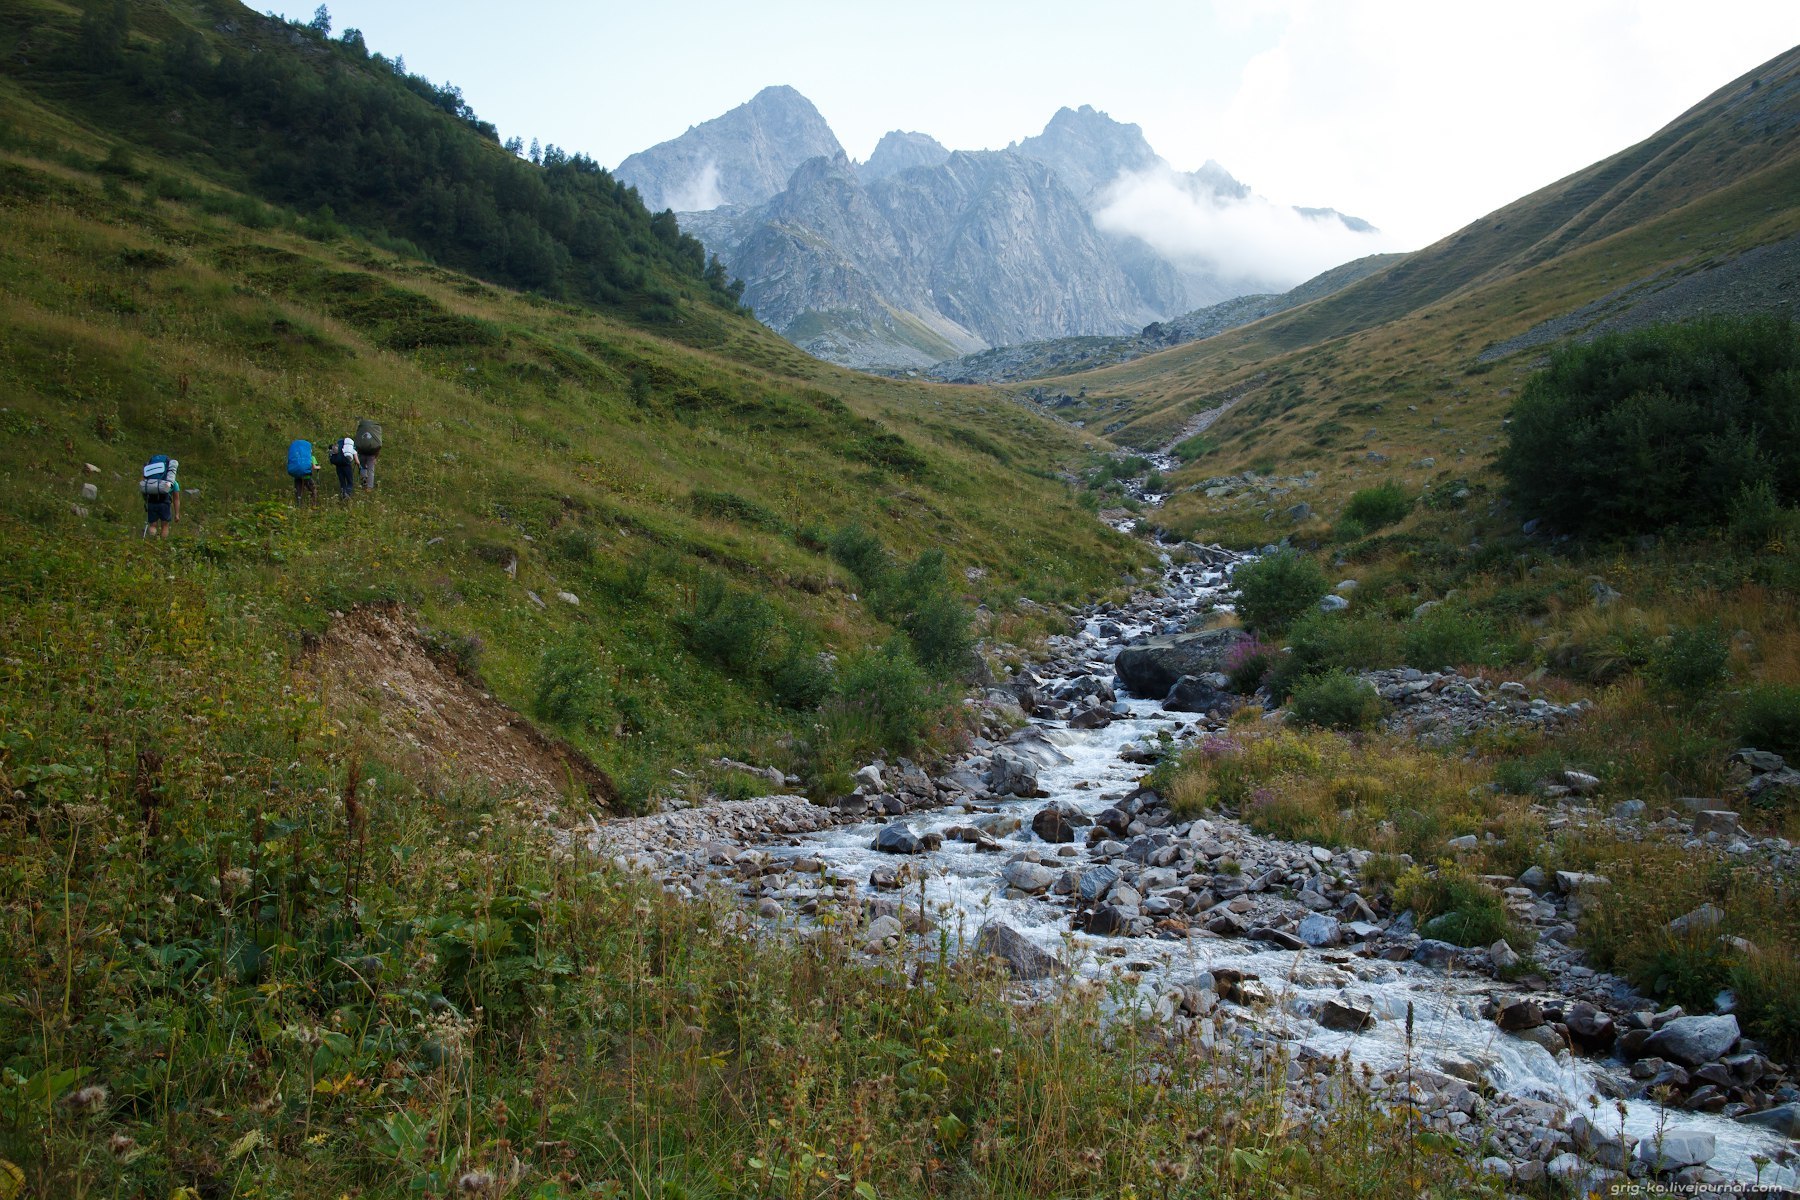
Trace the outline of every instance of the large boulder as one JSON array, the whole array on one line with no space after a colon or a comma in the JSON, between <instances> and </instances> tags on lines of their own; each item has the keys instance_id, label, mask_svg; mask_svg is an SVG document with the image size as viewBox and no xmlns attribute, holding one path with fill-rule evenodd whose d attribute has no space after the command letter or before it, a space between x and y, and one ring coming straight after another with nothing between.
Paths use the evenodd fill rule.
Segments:
<instances>
[{"instance_id":1,"label":"large boulder","mask_svg":"<svg viewBox=\"0 0 1800 1200\"><path fill-rule=\"evenodd\" d=\"M1772 1130L1791 1138L1800 1138L1800 1102L1789 1102L1760 1112L1741 1115L1737 1119L1742 1123Z\"/></svg>"},{"instance_id":2,"label":"large boulder","mask_svg":"<svg viewBox=\"0 0 1800 1200\"><path fill-rule=\"evenodd\" d=\"M1716 1149L1716 1138L1712 1133L1691 1129L1664 1130L1657 1136L1644 1138L1637 1146L1637 1157L1655 1172L1670 1172L1686 1167L1704 1164L1712 1158Z\"/></svg>"},{"instance_id":3,"label":"large boulder","mask_svg":"<svg viewBox=\"0 0 1800 1200\"><path fill-rule=\"evenodd\" d=\"M884 826L879 830L871 846L875 851L892 854L913 855L924 853L926 848L922 839L905 823L895 822Z\"/></svg>"},{"instance_id":4,"label":"large boulder","mask_svg":"<svg viewBox=\"0 0 1800 1200\"><path fill-rule=\"evenodd\" d=\"M1224 677L1216 672L1204 676L1182 675L1169 690L1162 703L1165 712L1208 713L1218 709L1234 709L1241 698L1226 689Z\"/></svg>"},{"instance_id":5,"label":"large boulder","mask_svg":"<svg viewBox=\"0 0 1800 1200\"><path fill-rule=\"evenodd\" d=\"M1077 828L1093 824L1092 820L1076 806L1065 801L1054 801L1038 811L1032 819L1032 831L1043 841L1054 843L1068 843L1075 840Z\"/></svg>"},{"instance_id":6,"label":"large boulder","mask_svg":"<svg viewBox=\"0 0 1800 1200\"><path fill-rule=\"evenodd\" d=\"M1692 1068L1717 1060L1726 1054L1739 1039L1740 1031L1736 1017L1727 1014L1715 1016L1683 1016L1670 1021L1648 1039L1642 1051L1644 1055L1664 1058Z\"/></svg>"},{"instance_id":7,"label":"large boulder","mask_svg":"<svg viewBox=\"0 0 1800 1200\"><path fill-rule=\"evenodd\" d=\"M1021 859L1008 864L1002 872L1002 880L1013 889L1035 896L1047 891L1057 878L1057 872L1048 867Z\"/></svg>"},{"instance_id":8,"label":"large boulder","mask_svg":"<svg viewBox=\"0 0 1800 1200\"><path fill-rule=\"evenodd\" d=\"M1120 683L1134 695L1143 698L1165 697L1183 676L1201 676L1221 670L1226 654L1243 636L1239 631L1225 629L1178 634L1148 639L1144 644L1123 650L1114 664Z\"/></svg>"},{"instance_id":9,"label":"large boulder","mask_svg":"<svg viewBox=\"0 0 1800 1200\"><path fill-rule=\"evenodd\" d=\"M1038 781L1039 766L1035 760L1003 745L992 755L989 785L993 792L999 795L1036 796L1043 794Z\"/></svg>"},{"instance_id":10,"label":"large boulder","mask_svg":"<svg viewBox=\"0 0 1800 1200\"><path fill-rule=\"evenodd\" d=\"M977 934L974 948L978 954L997 959L1015 979L1034 980L1050 977L1061 969L1056 958L1007 925L995 922L984 925Z\"/></svg>"}]
</instances>

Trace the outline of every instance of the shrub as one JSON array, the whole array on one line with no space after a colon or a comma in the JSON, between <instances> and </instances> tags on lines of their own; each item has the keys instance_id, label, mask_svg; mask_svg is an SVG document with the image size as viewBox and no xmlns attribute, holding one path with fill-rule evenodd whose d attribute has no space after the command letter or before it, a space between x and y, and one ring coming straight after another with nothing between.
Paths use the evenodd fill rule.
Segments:
<instances>
[{"instance_id":1,"label":"shrub","mask_svg":"<svg viewBox=\"0 0 1800 1200\"><path fill-rule=\"evenodd\" d=\"M1477 665L1496 665L1506 657L1492 621L1486 616L1447 605L1440 605L1408 623L1402 636L1406 664L1422 670L1435 671L1466 664Z\"/></svg>"},{"instance_id":2,"label":"shrub","mask_svg":"<svg viewBox=\"0 0 1800 1200\"><path fill-rule=\"evenodd\" d=\"M1519 510L1571 531L1609 535L1722 522L1736 501L1767 486L1782 505L1800 500L1800 331L1786 319L1753 317L1651 327L1566 347L1528 381L1514 407L1499 465Z\"/></svg>"},{"instance_id":3,"label":"shrub","mask_svg":"<svg viewBox=\"0 0 1800 1200\"><path fill-rule=\"evenodd\" d=\"M1752 689L1746 696L1739 724L1740 737L1745 745L1778 753L1790 758L1800 759L1800 686L1764 685Z\"/></svg>"},{"instance_id":4,"label":"shrub","mask_svg":"<svg viewBox=\"0 0 1800 1200\"><path fill-rule=\"evenodd\" d=\"M1216 443L1209 435L1202 433L1182 440L1171 448L1171 452L1184 464L1188 463L1212 453L1218 448Z\"/></svg>"},{"instance_id":5,"label":"shrub","mask_svg":"<svg viewBox=\"0 0 1800 1200\"><path fill-rule=\"evenodd\" d=\"M1367 530L1375 530L1399 522L1410 512L1415 500L1399 483L1387 482L1372 488L1362 489L1353 494L1344 511L1345 520L1353 522Z\"/></svg>"},{"instance_id":6,"label":"shrub","mask_svg":"<svg viewBox=\"0 0 1800 1200\"><path fill-rule=\"evenodd\" d=\"M730 588L721 580L708 576L697 587L693 606L682 622L691 644L697 653L740 675L754 674L765 664L779 630L779 619L772 605L760 596Z\"/></svg>"},{"instance_id":7,"label":"shrub","mask_svg":"<svg viewBox=\"0 0 1800 1200\"><path fill-rule=\"evenodd\" d=\"M574 638L556 642L544 650L534 675L533 711L540 719L563 726L578 727L589 725L601 714L607 703L607 688L591 654Z\"/></svg>"},{"instance_id":8,"label":"shrub","mask_svg":"<svg viewBox=\"0 0 1800 1200\"><path fill-rule=\"evenodd\" d=\"M1762 549L1778 539L1783 531L1787 515L1772 483L1766 478L1742 485L1727 511L1727 529L1734 541L1755 549Z\"/></svg>"},{"instance_id":9,"label":"shrub","mask_svg":"<svg viewBox=\"0 0 1800 1200\"><path fill-rule=\"evenodd\" d=\"M556 557L564 561L586 565L593 562L598 552L598 542L594 534L578 526L568 526L558 531L552 542L552 550Z\"/></svg>"},{"instance_id":10,"label":"shrub","mask_svg":"<svg viewBox=\"0 0 1800 1200\"><path fill-rule=\"evenodd\" d=\"M1717 625L1678 627L1652 650L1646 670L1650 680L1659 690L1672 695L1691 696L1706 693L1718 685L1727 675L1730 653L1729 641Z\"/></svg>"},{"instance_id":11,"label":"shrub","mask_svg":"<svg viewBox=\"0 0 1800 1200\"><path fill-rule=\"evenodd\" d=\"M1280 656L1278 650L1251 636L1235 643L1223 658L1222 668L1228 679L1231 690L1239 694L1247 695L1255 691L1276 664Z\"/></svg>"},{"instance_id":12,"label":"shrub","mask_svg":"<svg viewBox=\"0 0 1800 1200\"><path fill-rule=\"evenodd\" d=\"M828 548L832 558L849 571L866 591L874 592L887 582L894 569L893 561L880 539L858 524L851 524L839 530L830 540Z\"/></svg>"},{"instance_id":13,"label":"shrub","mask_svg":"<svg viewBox=\"0 0 1800 1200\"><path fill-rule=\"evenodd\" d=\"M769 680L771 689L777 702L790 710L803 712L819 707L831 693L835 679L827 660L817 652L810 650L790 634L787 648L771 669Z\"/></svg>"},{"instance_id":14,"label":"shrub","mask_svg":"<svg viewBox=\"0 0 1800 1200\"><path fill-rule=\"evenodd\" d=\"M1503 897L1463 867L1444 864L1433 874L1416 867L1408 868L1394 884L1395 907L1413 910L1421 923L1420 930L1423 935L1463 946L1487 946L1505 937L1516 949L1531 942L1507 917Z\"/></svg>"},{"instance_id":15,"label":"shrub","mask_svg":"<svg viewBox=\"0 0 1800 1200\"><path fill-rule=\"evenodd\" d=\"M1324 572L1312 558L1290 550L1282 550L1244 564L1233 575L1237 590L1237 609L1246 625L1260 632L1279 634L1318 601L1328 588Z\"/></svg>"},{"instance_id":16,"label":"shrub","mask_svg":"<svg viewBox=\"0 0 1800 1200\"><path fill-rule=\"evenodd\" d=\"M1345 730L1370 728L1380 718L1384 706L1373 686L1346 671L1335 670L1299 681L1294 688L1290 708L1296 721L1303 725Z\"/></svg>"},{"instance_id":17,"label":"shrub","mask_svg":"<svg viewBox=\"0 0 1800 1200\"><path fill-rule=\"evenodd\" d=\"M926 675L903 642L890 641L886 645L851 656L843 665L832 705L839 715L853 718L850 724L862 724L867 740L859 749L883 748L898 752L909 750L921 740L936 710L936 700Z\"/></svg>"},{"instance_id":18,"label":"shrub","mask_svg":"<svg viewBox=\"0 0 1800 1200\"><path fill-rule=\"evenodd\" d=\"M1301 680L1335 669L1356 670L1375 669L1395 665L1400 657L1396 627L1374 616L1356 617L1314 612L1298 620L1288 632L1287 653L1276 660L1267 680L1272 698L1281 703L1287 699Z\"/></svg>"}]
</instances>

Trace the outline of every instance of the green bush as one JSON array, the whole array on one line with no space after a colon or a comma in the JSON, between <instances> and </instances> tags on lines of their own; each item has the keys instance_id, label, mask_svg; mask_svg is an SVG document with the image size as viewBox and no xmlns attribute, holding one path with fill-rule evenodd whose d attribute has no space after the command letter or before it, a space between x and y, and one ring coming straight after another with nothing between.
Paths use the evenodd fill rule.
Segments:
<instances>
[{"instance_id":1,"label":"green bush","mask_svg":"<svg viewBox=\"0 0 1800 1200\"><path fill-rule=\"evenodd\" d=\"M1405 663L1421 670L1436 671L1462 665L1496 665L1506 657L1492 620L1482 614L1467 611L1451 605L1439 605L1409 622L1405 628L1403 638Z\"/></svg>"},{"instance_id":2,"label":"green bush","mask_svg":"<svg viewBox=\"0 0 1800 1200\"><path fill-rule=\"evenodd\" d=\"M1727 515L1727 529L1734 541L1754 549L1761 549L1780 538L1788 521L1788 511L1783 508L1774 486L1768 479L1760 479L1742 486L1730 505Z\"/></svg>"},{"instance_id":3,"label":"green bush","mask_svg":"<svg viewBox=\"0 0 1800 1200\"><path fill-rule=\"evenodd\" d=\"M1278 634L1315 604L1328 588L1325 573L1312 558L1290 550L1282 550L1239 566L1232 577L1237 589L1237 611L1247 626L1260 632Z\"/></svg>"},{"instance_id":4,"label":"green bush","mask_svg":"<svg viewBox=\"0 0 1800 1200\"><path fill-rule=\"evenodd\" d=\"M1399 483L1387 482L1374 487L1358 490L1351 497L1344 511L1344 519L1359 525L1368 531L1376 530L1399 522L1410 512L1415 500Z\"/></svg>"},{"instance_id":5,"label":"green bush","mask_svg":"<svg viewBox=\"0 0 1800 1200\"><path fill-rule=\"evenodd\" d=\"M885 749L901 753L911 749L923 738L939 706L926 675L903 642L891 641L885 645L851 656L843 665L830 706L845 725L859 728L865 740L861 750Z\"/></svg>"},{"instance_id":6,"label":"green bush","mask_svg":"<svg viewBox=\"0 0 1800 1200\"><path fill-rule=\"evenodd\" d=\"M1394 899L1397 908L1413 910L1419 921L1422 935L1464 946L1487 946L1505 937L1516 950L1528 946L1532 940L1508 919L1503 897L1461 866L1443 865L1432 875L1417 867L1410 868L1395 882Z\"/></svg>"},{"instance_id":7,"label":"green bush","mask_svg":"<svg viewBox=\"0 0 1800 1200\"><path fill-rule=\"evenodd\" d=\"M832 558L849 571L866 592L874 592L887 583L894 570L892 557L877 536L857 524L851 524L839 530L830 540L828 548Z\"/></svg>"},{"instance_id":8,"label":"green bush","mask_svg":"<svg viewBox=\"0 0 1800 1200\"><path fill-rule=\"evenodd\" d=\"M1709 692L1727 677L1731 643L1716 624L1679 627L1652 650L1646 672L1652 685L1664 693L1682 696L1693 696Z\"/></svg>"},{"instance_id":9,"label":"green bush","mask_svg":"<svg viewBox=\"0 0 1800 1200\"><path fill-rule=\"evenodd\" d=\"M594 657L576 638L567 638L544 649L534 675L533 709L536 716L548 722L567 727L582 727L593 723L607 707L607 687L597 668Z\"/></svg>"},{"instance_id":10,"label":"green bush","mask_svg":"<svg viewBox=\"0 0 1800 1200\"><path fill-rule=\"evenodd\" d=\"M772 605L760 596L730 588L722 580L708 576L698 585L693 606L681 621L691 645L697 653L740 675L754 675L764 666L774 646L780 627L779 617Z\"/></svg>"},{"instance_id":11,"label":"green bush","mask_svg":"<svg viewBox=\"0 0 1800 1200\"><path fill-rule=\"evenodd\" d=\"M1271 695L1278 703L1286 700L1302 680L1334 670L1356 671L1392 667L1400 661L1397 628L1376 616L1350 617L1342 614L1313 612L1294 623L1287 636L1287 653L1277 657L1268 679Z\"/></svg>"},{"instance_id":12,"label":"green bush","mask_svg":"<svg viewBox=\"0 0 1800 1200\"><path fill-rule=\"evenodd\" d=\"M1761 496L1765 484L1782 506L1800 501L1800 331L1785 318L1749 317L1657 326L1566 347L1526 383L1514 407L1499 465L1518 510L1569 531L1610 535L1723 523L1744 495Z\"/></svg>"},{"instance_id":13,"label":"green bush","mask_svg":"<svg viewBox=\"0 0 1800 1200\"><path fill-rule=\"evenodd\" d=\"M1740 737L1744 745L1777 753L1789 758L1800 759L1800 686L1763 685L1752 689L1746 696L1739 724Z\"/></svg>"},{"instance_id":14,"label":"green bush","mask_svg":"<svg viewBox=\"0 0 1800 1200\"><path fill-rule=\"evenodd\" d=\"M1301 725L1344 730L1365 729L1373 726L1383 713L1383 704L1373 686L1346 671L1336 670L1299 681L1294 687L1290 707L1294 719Z\"/></svg>"},{"instance_id":15,"label":"green bush","mask_svg":"<svg viewBox=\"0 0 1800 1200\"><path fill-rule=\"evenodd\" d=\"M799 712L811 710L823 703L832 692L834 676L826 661L817 651L809 649L790 633L787 647L770 671L769 682L776 701L784 707Z\"/></svg>"}]
</instances>

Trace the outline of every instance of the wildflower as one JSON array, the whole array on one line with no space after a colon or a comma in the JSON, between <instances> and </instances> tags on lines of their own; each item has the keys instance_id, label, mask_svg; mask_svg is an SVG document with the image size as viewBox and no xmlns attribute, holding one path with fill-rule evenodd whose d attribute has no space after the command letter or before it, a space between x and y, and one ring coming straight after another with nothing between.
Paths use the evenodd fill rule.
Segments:
<instances>
[{"instance_id":1,"label":"wildflower","mask_svg":"<svg viewBox=\"0 0 1800 1200\"><path fill-rule=\"evenodd\" d=\"M89 1085L78 1090L68 1097L67 1103L72 1109L82 1113L91 1113L103 1107L109 1099L108 1089L99 1085Z\"/></svg>"}]
</instances>

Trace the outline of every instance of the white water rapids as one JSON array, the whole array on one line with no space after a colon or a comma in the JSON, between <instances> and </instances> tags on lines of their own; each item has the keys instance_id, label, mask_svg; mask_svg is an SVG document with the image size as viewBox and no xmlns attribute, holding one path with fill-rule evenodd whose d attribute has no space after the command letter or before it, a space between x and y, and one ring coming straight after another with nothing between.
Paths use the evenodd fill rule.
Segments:
<instances>
[{"instance_id":1,"label":"white water rapids","mask_svg":"<svg viewBox=\"0 0 1800 1200\"><path fill-rule=\"evenodd\" d=\"M981 807L1021 817L1022 828L999 837L1009 854L986 854L948 837L936 852L902 860L870 849L880 822L841 826L800 838L796 847L773 851L779 856L818 858L828 871L866 884L872 868L907 863L923 875L925 908L939 923L969 939L988 920L1002 921L1069 964L1080 977L1113 982L1128 970L1138 972L1137 995L1150 1007L1170 988L1218 966L1254 973L1275 998L1267 1009L1232 1011L1243 1022L1332 1056L1344 1054L1379 1071L1414 1063L1462 1078L1483 1074L1500 1097L1545 1100L1583 1114L1610 1135L1619 1131L1621 1119L1599 1074L1630 1085L1621 1065L1559 1054L1505 1033L1479 1012L1490 993L1517 990L1481 975L1363 957L1346 950L1280 951L1246 940L1196 936L1180 940L1096 937L1069 929L1069 909L1045 897L1009 898L1000 874L1013 851L1064 852L1066 865L1079 869L1092 861L1078 845L1052 848L1031 833L1031 816L1050 800L1066 801L1092 816L1132 789L1144 769L1119 759L1124 745L1194 725L1192 717L1164 712L1157 701L1122 697L1130 713L1098 730L1070 730L1060 721L1034 721L1068 759L1042 770L1039 781L1051 800L984 799ZM1746 1183L1760 1177L1753 1156L1769 1160L1793 1146L1779 1135L1717 1116L1669 1109L1643 1098L1626 1102L1624 1131L1653 1143L1664 1130L1702 1130L1717 1139L1711 1168ZM1179 565L1168 570L1171 591L1195 615L1209 612L1229 585L1225 571ZM1090 620L1077 638L1091 674L1110 676L1117 649L1133 636L1157 631L1120 613L1118 636L1102 637L1100 619ZM1379 1020L1361 1034L1327 1030L1313 1019L1328 999L1363 996ZM919 834L969 823L970 810L955 805L902 818ZM1800 1171L1765 1164L1760 1182L1800 1187ZM1414 1011L1414 1039L1409 1052L1404 1032L1407 1004ZM903 895L912 901L922 894L916 878Z\"/></svg>"}]
</instances>

